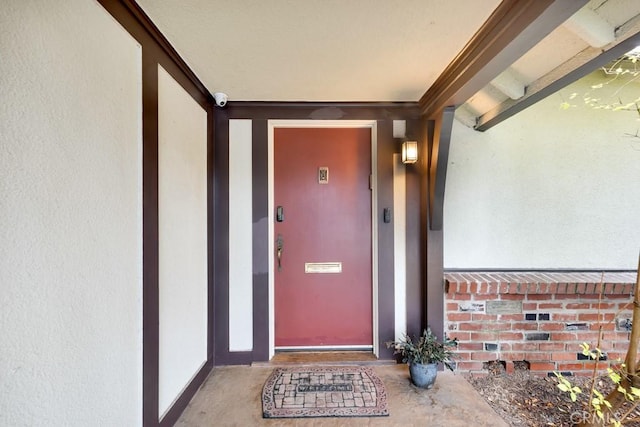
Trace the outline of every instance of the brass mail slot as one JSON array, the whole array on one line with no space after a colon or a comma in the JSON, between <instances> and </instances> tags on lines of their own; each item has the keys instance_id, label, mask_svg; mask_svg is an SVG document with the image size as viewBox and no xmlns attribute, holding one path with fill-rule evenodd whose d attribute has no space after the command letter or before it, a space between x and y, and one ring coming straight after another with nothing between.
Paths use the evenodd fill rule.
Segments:
<instances>
[{"instance_id":1,"label":"brass mail slot","mask_svg":"<svg viewBox=\"0 0 640 427\"><path fill-rule=\"evenodd\" d=\"M305 263L305 273L342 273L342 262L325 262L323 263Z\"/></svg>"}]
</instances>

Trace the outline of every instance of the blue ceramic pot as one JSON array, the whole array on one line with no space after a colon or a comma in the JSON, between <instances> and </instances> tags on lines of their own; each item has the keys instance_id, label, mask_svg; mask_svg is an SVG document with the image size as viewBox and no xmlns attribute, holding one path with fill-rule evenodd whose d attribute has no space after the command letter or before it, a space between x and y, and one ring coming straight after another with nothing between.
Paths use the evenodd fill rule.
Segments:
<instances>
[{"instance_id":1,"label":"blue ceramic pot","mask_svg":"<svg viewBox=\"0 0 640 427\"><path fill-rule=\"evenodd\" d=\"M420 388L430 389L434 384L436 380L437 372L437 363L425 364L421 364L411 362L409 367L411 380L412 380L413 384Z\"/></svg>"}]
</instances>

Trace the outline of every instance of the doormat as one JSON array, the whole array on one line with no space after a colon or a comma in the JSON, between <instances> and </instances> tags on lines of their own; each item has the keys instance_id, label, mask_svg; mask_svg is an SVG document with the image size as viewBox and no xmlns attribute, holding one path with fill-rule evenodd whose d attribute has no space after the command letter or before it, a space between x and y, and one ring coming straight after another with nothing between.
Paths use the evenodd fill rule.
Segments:
<instances>
[{"instance_id":1,"label":"doormat","mask_svg":"<svg viewBox=\"0 0 640 427\"><path fill-rule=\"evenodd\" d=\"M370 367L347 366L333 367L298 367L276 368L264 385L262 394L263 418L343 417L365 417L388 416L387 397L384 385Z\"/></svg>"}]
</instances>

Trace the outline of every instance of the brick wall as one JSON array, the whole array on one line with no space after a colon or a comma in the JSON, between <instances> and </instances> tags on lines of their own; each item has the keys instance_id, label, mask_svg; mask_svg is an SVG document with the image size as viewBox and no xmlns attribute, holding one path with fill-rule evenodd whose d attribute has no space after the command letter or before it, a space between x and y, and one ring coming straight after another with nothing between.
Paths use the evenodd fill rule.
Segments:
<instances>
[{"instance_id":1,"label":"brick wall","mask_svg":"<svg viewBox=\"0 0 640 427\"><path fill-rule=\"evenodd\" d=\"M636 273L604 273L603 285L601 273L538 273L528 272L492 273L445 273L445 330L450 337L459 338L458 369L464 371L483 371L491 361L502 361L508 371L513 370L515 361L518 366L528 365L531 370L545 374L555 371L574 374L587 374L592 370L594 361L585 359L579 345L585 341L595 348L601 327L602 333L601 349L605 352L600 368L624 358L628 344L631 321L631 305ZM598 298L603 286L602 299Z\"/></svg>"}]
</instances>

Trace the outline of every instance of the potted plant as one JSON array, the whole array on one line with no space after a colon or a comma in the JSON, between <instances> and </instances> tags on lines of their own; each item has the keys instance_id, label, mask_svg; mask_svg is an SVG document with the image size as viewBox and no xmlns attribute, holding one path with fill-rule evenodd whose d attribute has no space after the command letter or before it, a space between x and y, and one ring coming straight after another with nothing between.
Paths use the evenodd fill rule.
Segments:
<instances>
[{"instance_id":1,"label":"potted plant","mask_svg":"<svg viewBox=\"0 0 640 427\"><path fill-rule=\"evenodd\" d=\"M409 364L411 382L418 387L428 389L432 387L436 379L438 363L442 363L453 372L455 354L453 350L458 345L457 338L451 339L447 337L441 343L428 327L416 342L410 336L406 335L400 341L391 341L386 343L388 349L394 347L394 355L398 354L402 356L402 361Z\"/></svg>"}]
</instances>

